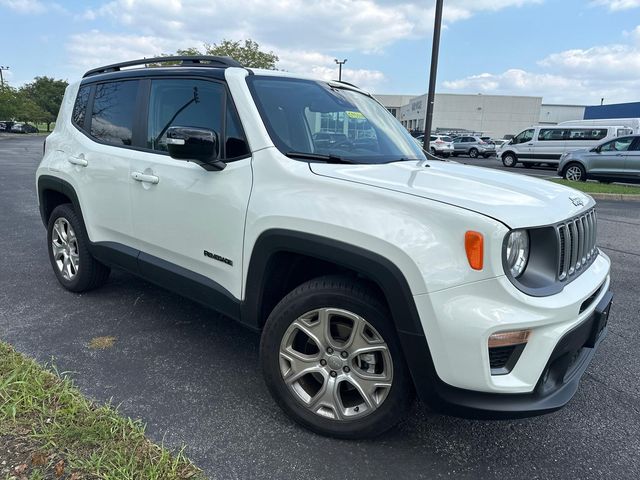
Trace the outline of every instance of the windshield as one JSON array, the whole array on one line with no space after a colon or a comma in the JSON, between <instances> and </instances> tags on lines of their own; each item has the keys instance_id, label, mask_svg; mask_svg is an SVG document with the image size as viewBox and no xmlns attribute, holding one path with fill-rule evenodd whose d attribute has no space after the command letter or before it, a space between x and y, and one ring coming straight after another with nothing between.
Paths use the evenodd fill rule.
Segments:
<instances>
[{"instance_id":1,"label":"windshield","mask_svg":"<svg viewBox=\"0 0 640 480\"><path fill-rule=\"evenodd\" d=\"M264 123L276 147L284 154L294 157L296 153L316 155L319 161L326 155L356 163L383 163L405 160L422 160L426 158L421 149L410 135L390 113L374 99L351 89L332 86L324 82L263 76L248 76L247 81Z\"/></svg>"}]
</instances>

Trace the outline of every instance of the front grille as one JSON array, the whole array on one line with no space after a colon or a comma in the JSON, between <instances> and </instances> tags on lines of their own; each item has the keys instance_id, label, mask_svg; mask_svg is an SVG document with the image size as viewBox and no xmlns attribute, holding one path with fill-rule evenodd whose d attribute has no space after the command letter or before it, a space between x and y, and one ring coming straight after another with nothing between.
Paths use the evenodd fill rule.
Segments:
<instances>
[{"instance_id":1,"label":"front grille","mask_svg":"<svg viewBox=\"0 0 640 480\"><path fill-rule=\"evenodd\" d=\"M597 225L597 219L595 209L592 209L584 214L557 225L556 229L558 241L559 252L558 271L557 269L558 280L563 281L578 275L594 260L597 255L596 241Z\"/></svg>"}]
</instances>

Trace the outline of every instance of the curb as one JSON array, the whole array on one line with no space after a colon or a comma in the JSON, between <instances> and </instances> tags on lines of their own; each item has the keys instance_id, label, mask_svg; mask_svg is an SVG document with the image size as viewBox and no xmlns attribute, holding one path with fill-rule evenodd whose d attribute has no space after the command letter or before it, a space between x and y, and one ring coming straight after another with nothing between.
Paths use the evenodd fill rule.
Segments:
<instances>
[{"instance_id":1,"label":"curb","mask_svg":"<svg viewBox=\"0 0 640 480\"><path fill-rule=\"evenodd\" d=\"M588 193L592 198L599 200L624 201L636 201L640 202L640 194L624 194L602 193Z\"/></svg>"}]
</instances>

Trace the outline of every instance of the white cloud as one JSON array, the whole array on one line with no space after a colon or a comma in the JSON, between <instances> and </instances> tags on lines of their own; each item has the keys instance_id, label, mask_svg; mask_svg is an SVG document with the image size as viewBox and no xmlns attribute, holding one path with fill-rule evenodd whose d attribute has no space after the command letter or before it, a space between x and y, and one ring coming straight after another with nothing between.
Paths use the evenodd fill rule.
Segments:
<instances>
[{"instance_id":1,"label":"white cloud","mask_svg":"<svg viewBox=\"0 0 640 480\"><path fill-rule=\"evenodd\" d=\"M592 0L591 5L596 6L604 6L608 7L612 11L617 11L631 9L640 7L640 0Z\"/></svg>"},{"instance_id":2,"label":"white cloud","mask_svg":"<svg viewBox=\"0 0 640 480\"><path fill-rule=\"evenodd\" d=\"M36 14L43 13L47 10L47 6L42 2L38 0L0 0L0 6L6 7L19 13L28 14Z\"/></svg>"},{"instance_id":3,"label":"white cloud","mask_svg":"<svg viewBox=\"0 0 640 480\"><path fill-rule=\"evenodd\" d=\"M637 101L640 88L640 25L626 36L630 39L630 43L598 46L584 49L571 49L551 54L537 62L542 71L536 72L517 69L511 69L501 73L484 73L442 82L443 87L451 91L535 95L543 96L545 101L553 101L579 103L597 103L603 96L610 102Z\"/></svg>"},{"instance_id":4,"label":"white cloud","mask_svg":"<svg viewBox=\"0 0 640 480\"><path fill-rule=\"evenodd\" d=\"M302 49L344 50L379 51L397 40L424 35L429 32L433 23L433 4L408 0L246 0L240 2L231 2L227 0L191 0L187 6L179 1L149 0L113 0L97 8L86 10L81 17L86 20L106 17L124 26L134 27L144 35L169 36L177 39L186 32L191 36L198 36L204 41L214 42L226 37L239 38L251 37L260 42L267 42L279 47L289 46L293 42ZM444 14L445 22L453 22L468 18L477 12L538 3L542 0L447 0Z\"/></svg>"},{"instance_id":5,"label":"white cloud","mask_svg":"<svg viewBox=\"0 0 640 480\"><path fill-rule=\"evenodd\" d=\"M333 62L334 56L347 57L349 52L379 53L393 43L406 38L417 38L430 33L433 23L434 7L431 2L411 0L246 0L239 2L224 0L192 0L187 3L176 0L112 0L75 16L77 20L90 21L106 18L126 32L137 32L123 35L96 31L71 36L67 45L72 64L83 68L136 57L147 56L193 46L200 46L204 42L215 43L224 38L239 39L253 38L265 48L276 52L280 58L278 67L292 72L309 73L327 79L337 77L337 65ZM444 13L445 22L450 23L466 19L481 11L492 11L538 3L543 0L447 0ZM352 63L345 66L342 78L365 88L374 90L386 81L383 72L358 67Z\"/></svg>"}]
</instances>

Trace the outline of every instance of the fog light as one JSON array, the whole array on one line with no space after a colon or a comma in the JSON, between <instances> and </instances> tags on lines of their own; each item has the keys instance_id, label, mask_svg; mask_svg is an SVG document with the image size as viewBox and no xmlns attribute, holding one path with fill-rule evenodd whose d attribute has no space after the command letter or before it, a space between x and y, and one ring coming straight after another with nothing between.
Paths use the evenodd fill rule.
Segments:
<instances>
[{"instance_id":1,"label":"fog light","mask_svg":"<svg viewBox=\"0 0 640 480\"><path fill-rule=\"evenodd\" d=\"M522 330L516 331L499 332L492 334L489 338L488 343L488 347L491 348L502 347L522 344L527 343L529 337L531 332L530 330Z\"/></svg>"}]
</instances>

